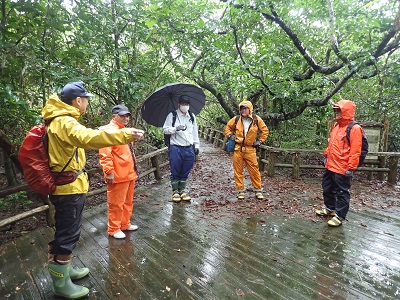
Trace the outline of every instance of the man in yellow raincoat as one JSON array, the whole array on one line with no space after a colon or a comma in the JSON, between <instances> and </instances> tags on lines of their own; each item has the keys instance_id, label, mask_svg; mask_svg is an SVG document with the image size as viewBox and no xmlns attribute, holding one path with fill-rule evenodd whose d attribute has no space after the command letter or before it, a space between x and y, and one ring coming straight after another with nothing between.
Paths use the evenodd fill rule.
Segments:
<instances>
[{"instance_id":1,"label":"man in yellow raincoat","mask_svg":"<svg viewBox=\"0 0 400 300\"><path fill-rule=\"evenodd\" d=\"M237 193L237 198L241 200L245 198L244 175L244 165L246 165L254 190L256 199L262 200L264 197L262 193L262 183L256 155L257 148L268 138L269 130L263 120L259 117L253 114L253 104L249 101L242 101L239 105L240 115L231 119L224 128L225 135L230 139L234 139L236 143L233 155L233 161L234 177Z\"/></svg>"},{"instance_id":2,"label":"man in yellow raincoat","mask_svg":"<svg viewBox=\"0 0 400 300\"><path fill-rule=\"evenodd\" d=\"M99 149L100 160L100 164L103 170L105 182L107 183L108 226L108 234L113 237L119 239L125 238L124 230L134 231L139 227L130 223L130 218L132 214L133 208L134 189L137 176L135 165L135 155L132 142L125 145L118 145ZM102 130L109 128L113 128L117 129L124 128L128 125L131 114L125 105L120 104L112 107L112 119L109 124L100 128Z\"/></svg>"},{"instance_id":3,"label":"man in yellow raincoat","mask_svg":"<svg viewBox=\"0 0 400 300\"><path fill-rule=\"evenodd\" d=\"M84 148L97 150L101 148L116 145L123 145L143 137L143 131L131 128L116 129L112 128L101 131L87 128L79 123L78 119L81 115L85 114L89 99L93 95L89 93L80 82L71 82L64 86L59 97L56 93L51 95L42 111L42 117L48 124L48 144L49 164L52 172L59 172L67 165L66 171L72 171L76 173L76 178L73 182L58 186L53 194L48 196L55 209L55 229L54 240L48 244L48 256L49 262L48 267L53 283L54 295L71 299L84 297L90 292L86 287L74 284L71 280L80 279L89 273L88 268L75 269L71 267L72 252L76 246L81 233L82 213L89 186L88 175L83 171L86 161Z\"/></svg>"}]
</instances>

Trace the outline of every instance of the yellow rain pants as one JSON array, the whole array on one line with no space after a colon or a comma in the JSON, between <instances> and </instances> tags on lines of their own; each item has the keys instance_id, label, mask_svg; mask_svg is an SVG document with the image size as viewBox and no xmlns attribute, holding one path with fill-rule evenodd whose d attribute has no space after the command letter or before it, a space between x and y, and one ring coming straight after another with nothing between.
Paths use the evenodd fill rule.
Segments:
<instances>
[{"instance_id":1,"label":"yellow rain pants","mask_svg":"<svg viewBox=\"0 0 400 300\"><path fill-rule=\"evenodd\" d=\"M256 149L252 147L241 147L241 150L235 150L233 154L233 159L234 179L236 186L236 190L244 190L244 166L246 166L249 173L252 184L255 190L260 190L262 187L261 175L259 169L258 163L256 155Z\"/></svg>"}]
</instances>

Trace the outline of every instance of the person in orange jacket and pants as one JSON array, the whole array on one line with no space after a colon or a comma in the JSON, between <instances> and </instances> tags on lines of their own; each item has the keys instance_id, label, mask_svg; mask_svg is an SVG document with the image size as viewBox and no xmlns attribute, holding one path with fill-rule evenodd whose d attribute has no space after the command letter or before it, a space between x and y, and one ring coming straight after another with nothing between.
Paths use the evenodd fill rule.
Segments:
<instances>
[{"instance_id":1,"label":"person in orange jacket and pants","mask_svg":"<svg viewBox=\"0 0 400 300\"><path fill-rule=\"evenodd\" d=\"M118 239L122 239L126 237L124 230L134 231L139 227L130 223L130 219L133 211L133 203L135 182L138 176L137 175L135 164L135 155L132 142L128 144L103 148L99 150L100 160L100 164L103 170L105 182L107 183L108 224L108 234ZM128 125L131 114L126 106L122 105L117 105L112 108L112 119L109 124L100 128L102 130L106 130L123 128Z\"/></svg>"},{"instance_id":2,"label":"person in orange jacket and pants","mask_svg":"<svg viewBox=\"0 0 400 300\"><path fill-rule=\"evenodd\" d=\"M340 226L345 219L349 210L351 181L353 176L353 172L358 167L362 146L363 129L356 123L351 130L350 141L346 138L346 130L348 126L354 119L356 110L356 106L351 100L341 100L333 105L334 117L337 123L333 128L330 134L329 144L324 152L324 159L325 171L322 182L323 194L325 208L316 210L316 214L320 216L333 216L328 222L328 226L336 227Z\"/></svg>"},{"instance_id":3,"label":"person in orange jacket and pants","mask_svg":"<svg viewBox=\"0 0 400 300\"><path fill-rule=\"evenodd\" d=\"M244 164L247 167L254 190L256 198L260 200L264 199L262 192L262 183L256 153L256 149L268 138L269 130L262 119L253 114L253 104L249 101L243 101L239 104L240 116L232 118L227 124L224 129L225 136L236 141L233 157L234 178L237 192L237 198L240 200L245 198L244 187ZM257 136L260 131L259 138Z\"/></svg>"}]
</instances>

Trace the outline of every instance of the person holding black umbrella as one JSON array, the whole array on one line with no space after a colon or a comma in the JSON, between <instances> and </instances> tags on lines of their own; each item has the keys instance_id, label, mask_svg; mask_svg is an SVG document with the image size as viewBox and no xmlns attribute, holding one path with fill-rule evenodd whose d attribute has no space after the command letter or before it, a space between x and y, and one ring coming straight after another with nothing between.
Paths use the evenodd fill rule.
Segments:
<instances>
[{"instance_id":1,"label":"person holding black umbrella","mask_svg":"<svg viewBox=\"0 0 400 300\"><path fill-rule=\"evenodd\" d=\"M192 199L185 191L189 174L194 165L195 155L198 155L200 143L198 133L198 128L195 117L189 110L191 99L186 95L181 95L178 100L178 109L168 114L163 126L164 133L170 135L169 157L171 174L170 177L172 189L172 202L189 201Z\"/></svg>"}]
</instances>

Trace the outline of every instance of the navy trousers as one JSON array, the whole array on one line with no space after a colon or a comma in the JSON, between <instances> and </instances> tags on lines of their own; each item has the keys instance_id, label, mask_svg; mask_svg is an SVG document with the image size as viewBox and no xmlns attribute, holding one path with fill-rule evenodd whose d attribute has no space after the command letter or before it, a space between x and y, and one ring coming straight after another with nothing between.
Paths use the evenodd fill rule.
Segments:
<instances>
[{"instance_id":1,"label":"navy trousers","mask_svg":"<svg viewBox=\"0 0 400 300\"><path fill-rule=\"evenodd\" d=\"M331 210L336 212L337 216L344 221L349 210L350 200L350 193L351 181L352 177L347 176L335 173L326 169L323 178L322 183L324 203L327 208Z\"/></svg>"},{"instance_id":2,"label":"navy trousers","mask_svg":"<svg viewBox=\"0 0 400 300\"><path fill-rule=\"evenodd\" d=\"M190 172L194 164L195 158L194 150L192 146L182 147L174 145L170 145L169 150L170 172L171 170L170 180L187 180Z\"/></svg>"}]
</instances>

